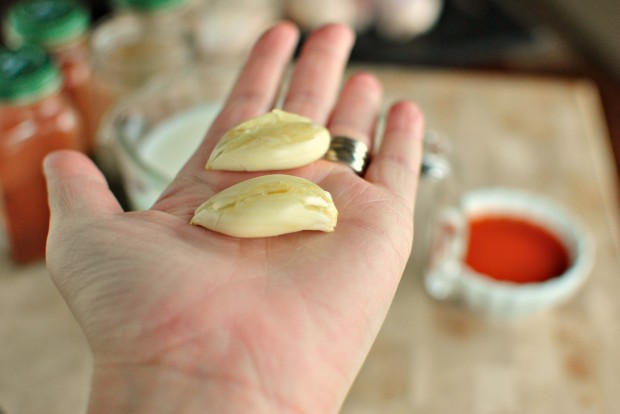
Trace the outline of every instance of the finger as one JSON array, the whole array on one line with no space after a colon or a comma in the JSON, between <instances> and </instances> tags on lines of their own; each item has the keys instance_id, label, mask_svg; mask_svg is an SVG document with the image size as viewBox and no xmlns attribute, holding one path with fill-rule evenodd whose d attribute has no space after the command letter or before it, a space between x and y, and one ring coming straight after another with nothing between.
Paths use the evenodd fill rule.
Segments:
<instances>
[{"instance_id":1,"label":"finger","mask_svg":"<svg viewBox=\"0 0 620 414\"><path fill-rule=\"evenodd\" d=\"M288 91L283 104L283 109L295 113L306 116L322 124L325 123L337 96L343 72L347 62L355 37L353 31L344 25L332 24L318 29L311 34L303 47L291 79Z\"/></svg>"},{"instance_id":2,"label":"finger","mask_svg":"<svg viewBox=\"0 0 620 414\"><path fill-rule=\"evenodd\" d=\"M276 98L284 73L287 68L299 38L299 31L291 22L283 22L268 30L257 42L226 102L218 122L223 128L228 129L242 121L271 109Z\"/></svg>"},{"instance_id":3,"label":"finger","mask_svg":"<svg viewBox=\"0 0 620 414\"><path fill-rule=\"evenodd\" d=\"M376 155L372 158L365 177L369 181L384 186L407 201L409 205L413 208L420 168L424 122L422 114L416 105L409 101L401 101L391 106L387 115L385 129L380 147Z\"/></svg>"},{"instance_id":4,"label":"finger","mask_svg":"<svg viewBox=\"0 0 620 414\"><path fill-rule=\"evenodd\" d=\"M44 161L44 172L46 177L51 218L52 223L61 222L67 218L113 214L124 212L122 208L110 190L103 175L88 157L75 151L59 151L48 155Z\"/></svg>"},{"instance_id":5,"label":"finger","mask_svg":"<svg viewBox=\"0 0 620 414\"><path fill-rule=\"evenodd\" d=\"M334 108L328 126L332 136L344 136L364 142L371 149L378 114L380 109L383 91L380 82L371 74L363 72L352 76L346 83Z\"/></svg>"},{"instance_id":6,"label":"finger","mask_svg":"<svg viewBox=\"0 0 620 414\"><path fill-rule=\"evenodd\" d=\"M266 31L257 42L228 97L221 112L212 125L204 141L183 170L182 174L193 174L197 171L203 170L209 155L219 139L228 129L247 119L267 111L272 107L278 92L281 81L293 53L299 37L298 29L291 23L283 22Z\"/></svg>"}]
</instances>

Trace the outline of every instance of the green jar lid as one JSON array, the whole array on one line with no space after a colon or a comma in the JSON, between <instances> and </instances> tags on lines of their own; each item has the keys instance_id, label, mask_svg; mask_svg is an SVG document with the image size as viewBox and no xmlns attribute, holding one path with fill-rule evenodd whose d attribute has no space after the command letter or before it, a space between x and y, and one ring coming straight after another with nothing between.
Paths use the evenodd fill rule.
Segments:
<instances>
[{"instance_id":1,"label":"green jar lid","mask_svg":"<svg viewBox=\"0 0 620 414\"><path fill-rule=\"evenodd\" d=\"M0 103L17 104L24 104L33 102L60 89L62 82L61 74L47 53L40 47L33 45L29 45L13 50L0 48Z\"/></svg>"},{"instance_id":2,"label":"green jar lid","mask_svg":"<svg viewBox=\"0 0 620 414\"><path fill-rule=\"evenodd\" d=\"M40 44L46 47L62 44L80 37L87 32L90 22L89 12L75 0L25 0L11 8L8 15L8 26L9 36L15 38L16 43L30 42Z\"/></svg>"},{"instance_id":3,"label":"green jar lid","mask_svg":"<svg viewBox=\"0 0 620 414\"><path fill-rule=\"evenodd\" d=\"M186 0L117 0L117 4L121 7L143 12L154 12L163 10L170 9L182 6L188 1Z\"/></svg>"}]
</instances>

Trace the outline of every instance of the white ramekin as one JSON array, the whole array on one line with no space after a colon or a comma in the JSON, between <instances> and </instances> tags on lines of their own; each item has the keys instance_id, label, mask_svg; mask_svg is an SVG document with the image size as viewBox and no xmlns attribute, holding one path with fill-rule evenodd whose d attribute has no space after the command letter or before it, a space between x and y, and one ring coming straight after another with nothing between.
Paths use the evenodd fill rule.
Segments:
<instances>
[{"instance_id":1,"label":"white ramekin","mask_svg":"<svg viewBox=\"0 0 620 414\"><path fill-rule=\"evenodd\" d=\"M460 207L445 209L440 215L431 254L430 266L425 276L425 286L428 293L437 300L457 302L472 310L490 317L514 318L530 314L550 308L571 298L589 276L594 260L594 246L592 238L580 220L562 206L544 197L519 190L506 188L482 188L466 193L462 198ZM467 243L467 218L482 215L498 215L523 219L546 229L556 236L569 251L570 267L561 275L543 282L522 284L496 280L475 271L464 263Z\"/></svg>"}]
</instances>

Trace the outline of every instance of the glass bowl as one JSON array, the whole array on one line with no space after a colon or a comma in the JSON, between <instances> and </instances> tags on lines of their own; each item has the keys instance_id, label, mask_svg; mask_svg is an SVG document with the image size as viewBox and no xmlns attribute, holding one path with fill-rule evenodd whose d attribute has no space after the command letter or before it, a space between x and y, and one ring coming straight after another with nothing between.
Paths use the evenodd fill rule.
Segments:
<instances>
[{"instance_id":1,"label":"glass bowl","mask_svg":"<svg viewBox=\"0 0 620 414\"><path fill-rule=\"evenodd\" d=\"M130 209L141 210L150 208L197 147L220 110L235 80L240 67L209 65L202 65L173 75L157 79L129 95L114 107L104 121L100 133L112 143L112 152L120 180L126 193Z\"/></svg>"}]
</instances>

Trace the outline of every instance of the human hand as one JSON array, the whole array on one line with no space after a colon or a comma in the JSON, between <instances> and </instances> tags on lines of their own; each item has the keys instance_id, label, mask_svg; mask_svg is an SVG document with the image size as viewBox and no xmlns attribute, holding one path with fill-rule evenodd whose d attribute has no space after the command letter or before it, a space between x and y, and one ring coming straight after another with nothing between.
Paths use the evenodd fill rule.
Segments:
<instances>
[{"instance_id":1,"label":"human hand","mask_svg":"<svg viewBox=\"0 0 620 414\"><path fill-rule=\"evenodd\" d=\"M87 158L75 152L58 152L47 158L45 165L52 217L48 242L48 265L52 278L87 336L95 360L89 413L147 413L334 412L339 409L386 315L410 252L413 233L413 210L421 153L422 118L414 103L403 101L390 106L381 143L362 178L345 165L323 160L284 173L308 178L330 192L339 211L337 228L331 233L307 231L269 238L237 239L188 224L195 208L212 195L235 183L262 174L204 170L208 156L223 132L242 121L271 109L298 38L297 28L288 23L280 23L260 38L221 112L200 147L150 211L123 212L101 174ZM373 76L363 72L349 78L339 95L338 90L354 36L345 26L330 25L311 33L298 60L282 105L283 109L307 116L327 126L333 135L346 135L371 145L382 98L381 86Z\"/></svg>"}]
</instances>

